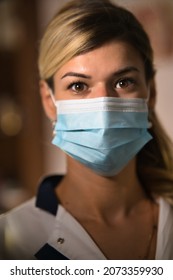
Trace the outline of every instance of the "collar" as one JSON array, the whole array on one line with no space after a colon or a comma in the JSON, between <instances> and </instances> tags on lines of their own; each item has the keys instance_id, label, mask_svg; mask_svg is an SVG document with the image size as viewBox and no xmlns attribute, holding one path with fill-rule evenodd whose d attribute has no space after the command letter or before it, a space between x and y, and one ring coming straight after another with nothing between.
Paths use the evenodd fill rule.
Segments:
<instances>
[{"instance_id":1,"label":"collar","mask_svg":"<svg viewBox=\"0 0 173 280\"><path fill-rule=\"evenodd\" d=\"M156 257L157 260L162 259L173 259L173 245L172 241L173 227L173 209L167 202L162 199L159 199L160 210L159 213L159 222L157 242ZM39 185L36 201L36 207L40 208L56 216L57 210L60 203L55 193L55 187L60 183L64 176L53 175L55 176L49 176L43 179ZM46 243L39 251L35 256L39 259L67 259L61 251L61 253L56 249L55 249L50 245ZM71 219L70 217L68 222L65 221L65 225L70 224ZM63 222L64 220L64 216L61 220ZM70 238L66 237L65 239L67 240ZM86 249L81 251L86 252ZM76 235L76 229L74 234ZM76 224L75 230L77 226ZM70 234L71 237L71 231ZM84 235L84 233L81 234ZM70 241L71 243L71 238Z\"/></svg>"},{"instance_id":2,"label":"collar","mask_svg":"<svg viewBox=\"0 0 173 280\"><path fill-rule=\"evenodd\" d=\"M42 179L39 185L36 200L36 207L40 208L54 215L56 215L59 203L60 203L55 193L55 187L59 184L63 177L64 176L54 175L53 176L49 176Z\"/></svg>"}]
</instances>

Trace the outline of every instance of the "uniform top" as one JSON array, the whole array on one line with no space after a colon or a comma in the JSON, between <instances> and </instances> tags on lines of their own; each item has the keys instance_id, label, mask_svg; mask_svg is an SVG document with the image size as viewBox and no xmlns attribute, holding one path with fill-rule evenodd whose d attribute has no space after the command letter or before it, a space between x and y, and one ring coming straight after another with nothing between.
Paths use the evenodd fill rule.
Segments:
<instances>
[{"instance_id":1,"label":"uniform top","mask_svg":"<svg viewBox=\"0 0 173 280\"><path fill-rule=\"evenodd\" d=\"M11 259L22 260L26 259L30 260L35 259L42 259L47 260L52 259L67 260L65 259L78 260L105 260L107 259L90 236L74 217L60 204L55 194L54 189L63 177L60 176L49 176L40 183L37 196L26 202L20 206L0 216L0 259ZM159 214L157 240L156 253L155 259L160 260L164 260L173 259L173 209L164 199L160 198L158 201L159 205Z\"/></svg>"}]
</instances>

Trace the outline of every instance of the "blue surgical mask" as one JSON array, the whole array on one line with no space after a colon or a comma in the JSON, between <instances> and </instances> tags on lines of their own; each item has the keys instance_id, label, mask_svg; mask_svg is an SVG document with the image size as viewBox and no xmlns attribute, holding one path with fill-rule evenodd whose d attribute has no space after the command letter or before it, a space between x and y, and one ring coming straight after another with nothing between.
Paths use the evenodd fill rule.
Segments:
<instances>
[{"instance_id":1,"label":"blue surgical mask","mask_svg":"<svg viewBox=\"0 0 173 280\"><path fill-rule=\"evenodd\" d=\"M55 136L52 143L61 148L66 153L92 170L97 173L104 176L113 176L120 172L128 163L152 137L148 132L147 129L149 127L147 102L143 99L127 99L112 97L101 97L97 98L72 100L54 101L57 108L57 121L55 127Z\"/></svg>"}]
</instances>

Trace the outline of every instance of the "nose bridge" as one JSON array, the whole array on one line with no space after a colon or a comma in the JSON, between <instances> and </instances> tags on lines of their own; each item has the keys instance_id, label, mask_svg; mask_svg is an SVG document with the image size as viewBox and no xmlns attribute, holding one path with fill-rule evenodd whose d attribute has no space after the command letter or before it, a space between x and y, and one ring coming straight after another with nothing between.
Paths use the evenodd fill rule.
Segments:
<instances>
[{"instance_id":1,"label":"nose bridge","mask_svg":"<svg viewBox=\"0 0 173 280\"><path fill-rule=\"evenodd\" d=\"M101 83L101 85L100 83L96 89L95 88L95 93L96 97L117 97L117 94L115 90L113 90L113 88L107 83Z\"/></svg>"}]
</instances>

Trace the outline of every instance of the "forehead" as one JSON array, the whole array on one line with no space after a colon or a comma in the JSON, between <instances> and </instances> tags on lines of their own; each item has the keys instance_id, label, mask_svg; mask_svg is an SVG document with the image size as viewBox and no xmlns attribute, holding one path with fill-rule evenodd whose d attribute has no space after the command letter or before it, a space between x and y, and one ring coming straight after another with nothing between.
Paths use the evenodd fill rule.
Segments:
<instances>
[{"instance_id":1,"label":"forehead","mask_svg":"<svg viewBox=\"0 0 173 280\"><path fill-rule=\"evenodd\" d=\"M134 47L127 43L123 42L118 42L113 42L104 45L91 51L84 54L79 55L73 58L66 63L57 71L56 76L63 76L66 72L73 71L80 71L80 73L84 73L89 72L87 73L91 75L108 74L113 71L117 71L123 67L134 66L138 68L144 75L144 63L138 51Z\"/></svg>"}]
</instances>

